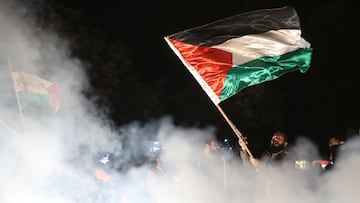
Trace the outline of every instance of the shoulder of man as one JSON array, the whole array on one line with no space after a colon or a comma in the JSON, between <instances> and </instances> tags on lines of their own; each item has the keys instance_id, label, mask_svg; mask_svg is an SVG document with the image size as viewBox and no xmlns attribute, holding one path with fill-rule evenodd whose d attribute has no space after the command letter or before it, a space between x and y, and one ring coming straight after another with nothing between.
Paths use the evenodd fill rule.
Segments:
<instances>
[{"instance_id":1,"label":"shoulder of man","mask_svg":"<svg viewBox=\"0 0 360 203\"><path fill-rule=\"evenodd\" d=\"M296 159L295 158L292 153L288 151L285 151L277 155L275 159L276 161L287 162L295 162Z\"/></svg>"}]
</instances>

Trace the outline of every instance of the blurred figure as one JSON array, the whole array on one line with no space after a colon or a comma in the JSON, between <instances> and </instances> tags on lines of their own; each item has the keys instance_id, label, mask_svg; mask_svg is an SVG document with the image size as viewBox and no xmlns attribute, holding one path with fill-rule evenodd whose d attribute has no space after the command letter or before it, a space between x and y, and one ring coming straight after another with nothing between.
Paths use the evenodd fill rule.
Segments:
<instances>
[{"instance_id":1,"label":"blurred figure","mask_svg":"<svg viewBox=\"0 0 360 203\"><path fill-rule=\"evenodd\" d=\"M95 167L94 168L94 173L93 171L94 178L102 182L106 182L109 181L110 177L109 171L111 163L110 160L110 156L113 156L109 153L104 153L106 154L102 154L97 158L96 163L97 163Z\"/></svg>"},{"instance_id":2,"label":"blurred figure","mask_svg":"<svg viewBox=\"0 0 360 203\"><path fill-rule=\"evenodd\" d=\"M211 160L219 158L220 148L220 146L217 140L216 139L212 139L208 141L205 145L204 149L204 153L207 158Z\"/></svg>"},{"instance_id":3,"label":"blurred figure","mask_svg":"<svg viewBox=\"0 0 360 203\"><path fill-rule=\"evenodd\" d=\"M203 156L200 156L200 160L197 161L197 166L200 171L206 178L209 182L207 182L213 186L219 187L222 186L223 190L223 195L225 195L226 188L227 184L227 169L228 165L227 160L224 155L225 155L220 145L218 139L214 138L207 141L204 146Z\"/></svg>"},{"instance_id":4,"label":"blurred figure","mask_svg":"<svg viewBox=\"0 0 360 203\"><path fill-rule=\"evenodd\" d=\"M95 198L95 202L107 201L113 198L114 195L116 194L114 189L111 187L110 180L113 181L112 175L113 171L113 166L112 168L113 162L113 155L110 153L99 153L95 159L95 166L93 170L93 175L95 179L97 182L97 187L96 192L97 196Z\"/></svg>"},{"instance_id":5,"label":"blurred figure","mask_svg":"<svg viewBox=\"0 0 360 203\"><path fill-rule=\"evenodd\" d=\"M204 172L209 170L213 170L211 168L211 165L223 165L225 164L225 160L223 155L221 151L221 148L218 141L214 138L215 139L211 139L205 143L204 150L204 156L201 157L201 160L198 160L198 165Z\"/></svg>"},{"instance_id":6,"label":"blurred figure","mask_svg":"<svg viewBox=\"0 0 360 203\"><path fill-rule=\"evenodd\" d=\"M161 145L157 151L154 155L150 160L149 165L146 176L146 190L148 193L146 203L168 203L170 202L175 203L190 202L186 200L187 196L184 191L191 180L187 178L188 171L190 167L186 160L182 160L173 159ZM176 197L173 196L176 195Z\"/></svg>"},{"instance_id":7,"label":"blurred figure","mask_svg":"<svg viewBox=\"0 0 360 203\"><path fill-rule=\"evenodd\" d=\"M342 145L346 142L342 136L331 136L328 142L329 150L329 162L330 162L326 167L327 170L331 169L334 166L337 159L338 155L341 150Z\"/></svg>"},{"instance_id":8,"label":"blurred figure","mask_svg":"<svg viewBox=\"0 0 360 203\"><path fill-rule=\"evenodd\" d=\"M96 195L93 202L113 202L115 201L121 203L126 203L130 197L128 194L123 193L118 185L120 183L122 167L123 164L120 156L110 152L101 152L96 155L95 160L95 165L93 171L93 176L96 181L96 187L94 191Z\"/></svg>"},{"instance_id":9,"label":"blurred figure","mask_svg":"<svg viewBox=\"0 0 360 203\"><path fill-rule=\"evenodd\" d=\"M146 181L149 193L149 202L159 202L159 203L164 201L162 191L160 185L164 184L163 179L167 179L168 178L163 178L167 176L165 168L163 162L162 158L163 154L159 153L155 156L153 160L151 160L149 164L149 168L147 172Z\"/></svg>"}]
</instances>

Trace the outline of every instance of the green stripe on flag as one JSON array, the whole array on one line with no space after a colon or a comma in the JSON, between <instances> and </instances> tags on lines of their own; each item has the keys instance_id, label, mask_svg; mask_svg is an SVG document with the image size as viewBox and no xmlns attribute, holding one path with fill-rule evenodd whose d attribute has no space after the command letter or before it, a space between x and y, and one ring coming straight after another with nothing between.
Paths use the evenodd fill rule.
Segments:
<instances>
[{"instance_id":1,"label":"green stripe on flag","mask_svg":"<svg viewBox=\"0 0 360 203\"><path fill-rule=\"evenodd\" d=\"M261 57L255 60L236 66L232 67L227 74L226 77L224 88L221 94L220 101L223 101L232 96L236 94L241 90L247 87L258 84L275 79L288 72L293 71L299 69L301 73L304 73L309 69L312 55L312 48L301 48L296 50L279 56L269 57Z\"/></svg>"},{"instance_id":2,"label":"green stripe on flag","mask_svg":"<svg viewBox=\"0 0 360 203\"><path fill-rule=\"evenodd\" d=\"M294 71L299 69L303 74L310 66L312 51L311 44L301 37L300 19L293 7L284 7L276 9L266 9L247 12L231 17L223 19L204 25L182 31L165 37L169 45L186 67L196 79L214 103L217 104L227 99L246 87L275 79L287 72Z\"/></svg>"},{"instance_id":3,"label":"green stripe on flag","mask_svg":"<svg viewBox=\"0 0 360 203\"><path fill-rule=\"evenodd\" d=\"M17 93L20 104L20 106L22 109L27 107L29 105L46 106L50 106L50 99L48 95L44 94L39 94L31 92L23 91Z\"/></svg>"}]
</instances>

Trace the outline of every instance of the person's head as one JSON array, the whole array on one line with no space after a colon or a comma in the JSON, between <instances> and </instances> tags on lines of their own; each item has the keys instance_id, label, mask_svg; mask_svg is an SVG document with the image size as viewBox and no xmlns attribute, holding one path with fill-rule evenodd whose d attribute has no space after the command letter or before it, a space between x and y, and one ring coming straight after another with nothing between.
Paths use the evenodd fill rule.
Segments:
<instances>
[{"instance_id":1,"label":"person's head","mask_svg":"<svg viewBox=\"0 0 360 203\"><path fill-rule=\"evenodd\" d=\"M331 147L345 143L344 142L344 140L342 136L332 136L331 138L330 136L328 143L329 147Z\"/></svg>"},{"instance_id":2,"label":"person's head","mask_svg":"<svg viewBox=\"0 0 360 203\"><path fill-rule=\"evenodd\" d=\"M329 148L329 153L330 151L329 158L333 163L334 163L338 153L339 149L339 148L343 143L344 145L344 138L341 136L334 136L330 137L328 142Z\"/></svg>"},{"instance_id":3,"label":"person's head","mask_svg":"<svg viewBox=\"0 0 360 203\"><path fill-rule=\"evenodd\" d=\"M287 147L288 143L287 137L285 133L281 131L276 131L272 136L270 142L270 152L274 153L283 150Z\"/></svg>"},{"instance_id":4,"label":"person's head","mask_svg":"<svg viewBox=\"0 0 360 203\"><path fill-rule=\"evenodd\" d=\"M216 139L212 139L208 141L205 146L205 153L207 154L211 154L216 153L220 150L220 146L217 140Z\"/></svg>"}]
</instances>

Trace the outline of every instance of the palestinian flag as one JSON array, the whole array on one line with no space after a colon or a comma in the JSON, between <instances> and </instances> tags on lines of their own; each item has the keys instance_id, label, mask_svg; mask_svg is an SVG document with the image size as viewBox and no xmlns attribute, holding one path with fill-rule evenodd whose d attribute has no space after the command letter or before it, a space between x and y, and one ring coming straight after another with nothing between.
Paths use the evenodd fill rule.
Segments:
<instances>
[{"instance_id":1,"label":"palestinian flag","mask_svg":"<svg viewBox=\"0 0 360 203\"><path fill-rule=\"evenodd\" d=\"M56 112L60 109L60 105L59 86L55 83L44 79L36 75L28 73L22 72L12 72L11 75L13 80L14 88L16 93L20 108L22 109L30 105L44 106L48 106L52 108Z\"/></svg>"},{"instance_id":2,"label":"palestinian flag","mask_svg":"<svg viewBox=\"0 0 360 203\"><path fill-rule=\"evenodd\" d=\"M306 72L310 66L312 51L311 44L301 37L301 30L299 18L295 10L291 7L257 10L243 13L223 19L204 25L186 30L164 37L167 42L208 95L215 104L219 103L238 93L241 90L247 87L275 79L288 72L298 70L302 73Z\"/></svg>"}]
</instances>

